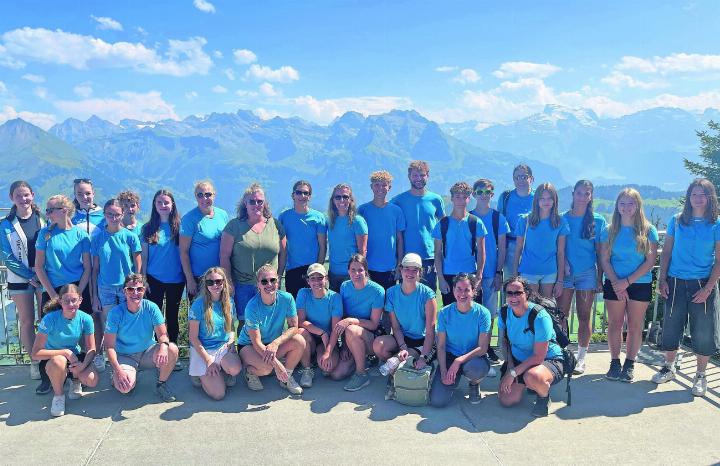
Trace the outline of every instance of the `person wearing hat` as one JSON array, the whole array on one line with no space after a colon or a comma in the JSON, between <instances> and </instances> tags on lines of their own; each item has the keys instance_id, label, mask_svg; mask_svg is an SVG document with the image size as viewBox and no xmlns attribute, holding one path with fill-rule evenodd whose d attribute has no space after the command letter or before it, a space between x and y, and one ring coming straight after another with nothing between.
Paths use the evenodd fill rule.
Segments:
<instances>
[{"instance_id":1,"label":"person wearing hat","mask_svg":"<svg viewBox=\"0 0 720 466\"><path fill-rule=\"evenodd\" d=\"M389 313L392 330L392 335L383 335L376 338L373 343L374 352L382 361L394 356L401 362L412 356L415 360L414 365L416 369L421 369L430 362L434 353L435 331L435 325L437 314L437 306L434 290L420 282L422 270L422 259L418 254L408 253L403 257L400 267L402 282L388 289L386 293L385 310ZM393 368L389 375L392 379Z\"/></svg>"},{"instance_id":2,"label":"person wearing hat","mask_svg":"<svg viewBox=\"0 0 720 466\"><path fill-rule=\"evenodd\" d=\"M301 387L308 388L312 386L314 374L312 363L313 354L318 365L324 373L329 373L336 366L339 359L339 353L330 340L331 329L342 319L343 312L342 301L339 294L329 289L328 274L324 266L319 263L314 263L309 266L305 276L308 286L299 290L296 303L300 329L299 334L306 340L306 346L301 360L300 379ZM331 348L325 358L326 348Z\"/></svg>"}]
</instances>

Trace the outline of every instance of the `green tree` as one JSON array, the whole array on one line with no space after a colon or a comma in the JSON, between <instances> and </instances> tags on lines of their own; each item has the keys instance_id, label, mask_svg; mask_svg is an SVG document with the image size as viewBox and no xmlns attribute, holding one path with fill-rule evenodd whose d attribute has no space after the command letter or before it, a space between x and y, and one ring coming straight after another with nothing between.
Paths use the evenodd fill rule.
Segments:
<instances>
[{"instance_id":1,"label":"green tree","mask_svg":"<svg viewBox=\"0 0 720 466\"><path fill-rule=\"evenodd\" d=\"M720 187L720 124L710 120L708 124L709 130L697 131L697 134L700 139L700 144L701 152L699 156L701 160L700 162L694 162L684 159L684 165L688 171L697 176L709 179L716 187Z\"/></svg>"}]
</instances>

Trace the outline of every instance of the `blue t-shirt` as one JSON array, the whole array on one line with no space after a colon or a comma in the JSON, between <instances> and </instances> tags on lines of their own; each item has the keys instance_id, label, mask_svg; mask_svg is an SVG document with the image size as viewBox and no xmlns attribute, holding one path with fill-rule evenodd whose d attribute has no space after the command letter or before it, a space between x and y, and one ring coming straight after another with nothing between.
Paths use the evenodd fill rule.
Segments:
<instances>
[{"instance_id":1,"label":"blue t-shirt","mask_svg":"<svg viewBox=\"0 0 720 466\"><path fill-rule=\"evenodd\" d=\"M368 229L368 236L367 257L369 269L378 272L385 272L394 270L397 262L397 232L405 231L405 220L402 210L395 204L389 203L382 207L375 206L371 201L358 207L358 212L366 221Z\"/></svg>"},{"instance_id":2,"label":"blue t-shirt","mask_svg":"<svg viewBox=\"0 0 720 466\"><path fill-rule=\"evenodd\" d=\"M188 321L199 321L199 330L198 337L202 345L205 349L212 350L216 349L228 342L228 332L225 331L225 319L221 302L219 301L213 302L212 309L212 330L209 329L205 320L205 305L204 298L201 294L193 302L188 311ZM234 304L231 298L231 309L234 309Z\"/></svg>"},{"instance_id":3,"label":"blue t-shirt","mask_svg":"<svg viewBox=\"0 0 720 466\"><path fill-rule=\"evenodd\" d=\"M349 217L345 216L336 218L334 226L330 228L328 223L329 271L336 275L346 275L347 273L349 260L352 255L358 252L356 235L367 235L368 231L367 224L362 216L355 214L352 224L348 224Z\"/></svg>"},{"instance_id":4,"label":"blue t-shirt","mask_svg":"<svg viewBox=\"0 0 720 466\"><path fill-rule=\"evenodd\" d=\"M476 273L477 269L476 256L472 254L471 243L471 234L468 221L469 213L461 220L457 220L450 216L449 219L442 269L444 275L455 275L462 272L469 273ZM476 237L473 241L486 236L487 232L483 222L478 221L476 228ZM435 225L432 235L434 239L442 241L441 228L441 221Z\"/></svg>"},{"instance_id":5,"label":"blue t-shirt","mask_svg":"<svg viewBox=\"0 0 720 466\"><path fill-rule=\"evenodd\" d=\"M282 335L285 323L287 318L297 316L296 305L292 295L286 292L278 290L276 295L276 299L274 303L270 305L266 305L262 302L261 295L258 293L249 301L245 309L245 322L238 336L237 344L244 345L250 345L251 341L249 335L248 330L260 330L261 342L266 345Z\"/></svg>"},{"instance_id":6,"label":"blue t-shirt","mask_svg":"<svg viewBox=\"0 0 720 466\"><path fill-rule=\"evenodd\" d=\"M214 213L212 218L206 216L196 207L182 217L180 231L181 236L191 237L189 252L192 274L196 277L202 276L209 267L219 266L220 262L219 255L221 237L224 229L229 220L227 212L217 207L213 207Z\"/></svg>"},{"instance_id":7,"label":"blue t-shirt","mask_svg":"<svg viewBox=\"0 0 720 466\"><path fill-rule=\"evenodd\" d=\"M116 334L115 350L120 354L130 354L143 352L155 344L154 333L154 327L165 323L165 319L157 305L151 301L143 298L139 310L134 313L128 310L127 303L121 303L110 310L107 318L105 334Z\"/></svg>"},{"instance_id":8,"label":"blue t-shirt","mask_svg":"<svg viewBox=\"0 0 720 466\"><path fill-rule=\"evenodd\" d=\"M510 194L507 201L507 205L504 210L506 218L510 228L510 232L508 234L513 237L522 236L523 230L518 225L519 220L522 215L529 214L532 209L532 204L534 196L534 192L532 190L529 195L524 197L519 196L516 189L513 189ZM498 202L498 211L503 212L503 197L502 194Z\"/></svg>"},{"instance_id":9,"label":"blue t-shirt","mask_svg":"<svg viewBox=\"0 0 720 466\"><path fill-rule=\"evenodd\" d=\"M135 234L142 240L141 236L142 232L142 227L143 229L144 224L138 221L136 221L135 227L131 228L129 226L125 226L125 229Z\"/></svg>"},{"instance_id":10,"label":"blue t-shirt","mask_svg":"<svg viewBox=\"0 0 720 466\"><path fill-rule=\"evenodd\" d=\"M489 310L480 304L473 302L470 310L464 314L457 309L457 303L453 303L445 307L438 313L437 332L446 334L446 351L455 356L461 356L477 348L480 335L490 331L491 315Z\"/></svg>"},{"instance_id":11,"label":"blue t-shirt","mask_svg":"<svg viewBox=\"0 0 720 466\"><path fill-rule=\"evenodd\" d=\"M183 283L185 278L182 269L178 245L175 241L171 239L171 229L169 223L165 222L160 224L158 231L157 243L152 244L148 244L147 274L164 283ZM143 243L146 240L142 238Z\"/></svg>"},{"instance_id":12,"label":"blue t-shirt","mask_svg":"<svg viewBox=\"0 0 720 466\"><path fill-rule=\"evenodd\" d=\"M404 335L414 339L420 339L425 337L426 331L426 319L425 306L427 302L435 298L435 292L424 284L418 283L417 288L407 296L402 290L402 285L398 284L391 287L386 291L385 309L387 312L395 314Z\"/></svg>"},{"instance_id":13,"label":"blue t-shirt","mask_svg":"<svg viewBox=\"0 0 720 466\"><path fill-rule=\"evenodd\" d=\"M36 243L36 249L45 251L45 270L54 288L70 283L79 281L84 270L82 259L84 253L90 253L90 240L86 232L75 226L66 231L54 226L50 231L50 238L45 240L49 227L41 228Z\"/></svg>"},{"instance_id":14,"label":"blue t-shirt","mask_svg":"<svg viewBox=\"0 0 720 466\"><path fill-rule=\"evenodd\" d=\"M123 284L125 279L133 270L133 263L132 258L135 253L141 253L141 247L139 237L134 233L122 227L117 233L111 233L104 229L93 235L91 242L91 247L92 257L99 257L99 265L98 284L101 286L118 286Z\"/></svg>"},{"instance_id":15,"label":"blue t-shirt","mask_svg":"<svg viewBox=\"0 0 720 466\"><path fill-rule=\"evenodd\" d=\"M471 212L481 220L487 232L485 239L485 263L482 275L483 278L494 278L497 270L498 248L493 230L492 215L494 210L490 209L486 214L482 216L478 215L476 211ZM498 229L497 236L506 235L509 231L509 226L505 217L500 213L498 213Z\"/></svg>"},{"instance_id":16,"label":"blue t-shirt","mask_svg":"<svg viewBox=\"0 0 720 466\"><path fill-rule=\"evenodd\" d=\"M549 218L541 220L536 227L528 227L526 235L526 224L528 216L521 216L518 222L518 237L525 237L519 270L520 274L539 275L544 275L557 273L557 254L558 248L557 241L559 236L566 236L569 232L569 227L566 220L562 217L559 226L553 229Z\"/></svg>"},{"instance_id":17,"label":"blue t-shirt","mask_svg":"<svg viewBox=\"0 0 720 466\"><path fill-rule=\"evenodd\" d=\"M81 351L79 341L83 335L94 335L94 325L92 317L84 312L78 310L73 319L67 319L63 317L62 310L56 310L45 315L42 319L38 327L38 332L47 336L47 340L44 348L50 350L62 350L67 349L72 350L74 354L78 355Z\"/></svg>"},{"instance_id":18,"label":"blue t-shirt","mask_svg":"<svg viewBox=\"0 0 720 466\"><path fill-rule=\"evenodd\" d=\"M566 238L566 262L570 263L570 274L578 274L596 267L597 258L596 251L596 247L600 242L601 231L606 228L607 223L603 216L597 213L593 213L595 226L595 236L591 239L585 239L581 238L583 217L572 216L569 210L562 215L568 223L569 229L569 233Z\"/></svg>"},{"instance_id":19,"label":"blue t-shirt","mask_svg":"<svg viewBox=\"0 0 720 466\"><path fill-rule=\"evenodd\" d=\"M434 244L432 233L435 226L444 215L444 204L440 195L428 191L423 196L414 196L410 191L406 191L393 198L391 202L398 205L401 209L405 219L404 248L406 253L418 253L422 259L432 259L434 255Z\"/></svg>"},{"instance_id":20,"label":"blue t-shirt","mask_svg":"<svg viewBox=\"0 0 720 466\"><path fill-rule=\"evenodd\" d=\"M321 298L314 298L311 288L303 288L299 290L297 297L297 308L305 311L306 319L329 334L331 330L332 317L342 318L343 312L342 300L339 294L331 290L327 290L326 294Z\"/></svg>"},{"instance_id":21,"label":"blue t-shirt","mask_svg":"<svg viewBox=\"0 0 720 466\"><path fill-rule=\"evenodd\" d=\"M618 278L627 278L645 262L646 256L637 251L637 243L635 239L634 227L628 226L621 226L615 239L610 255L610 262ZM648 239L650 243L658 244L658 235L656 227L651 224L648 233ZM648 272L635 281L637 283L652 283L652 274L649 270ZM601 243L609 243L609 231L607 226L601 233Z\"/></svg>"},{"instance_id":22,"label":"blue t-shirt","mask_svg":"<svg viewBox=\"0 0 720 466\"><path fill-rule=\"evenodd\" d=\"M341 284L340 293L342 300L345 317L352 317L367 320L371 319L372 309L383 308L385 295L385 290L375 282L368 280L367 285L363 288L359 290L355 289L351 280L347 280Z\"/></svg>"},{"instance_id":23,"label":"blue t-shirt","mask_svg":"<svg viewBox=\"0 0 720 466\"><path fill-rule=\"evenodd\" d=\"M292 208L282 212L278 219L284 229L287 240L287 270L309 265L317 261L319 250L318 235L327 236L327 230L326 218L321 212L311 209L305 214L299 214Z\"/></svg>"},{"instance_id":24,"label":"blue t-shirt","mask_svg":"<svg viewBox=\"0 0 720 466\"><path fill-rule=\"evenodd\" d=\"M524 331L529 328L528 318L530 313L530 309L536 305L531 303L527 311L520 317L516 317L512 309L508 308L507 317L508 321L506 326L501 317L498 320L498 326L499 330L507 328L507 332L508 338L511 344L511 352L516 359L522 362L529 358L534 352L534 344L541 342L549 342L548 350L545 359L546 360L562 359L562 351L559 345L554 342L556 335L553 328L552 319L545 309L541 308L536 317L534 323L534 333L528 330Z\"/></svg>"},{"instance_id":25,"label":"blue t-shirt","mask_svg":"<svg viewBox=\"0 0 720 466\"><path fill-rule=\"evenodd\" d=\"M703 218L693 218L690 224L686 226L681 224L675 215L668 222L666 236L674 238L672 253L668 273L672 277L688 280L704 279L709 277L715 260L715 245L720 239L720 218L711 224Z\"/></svg>"}]
</instances>

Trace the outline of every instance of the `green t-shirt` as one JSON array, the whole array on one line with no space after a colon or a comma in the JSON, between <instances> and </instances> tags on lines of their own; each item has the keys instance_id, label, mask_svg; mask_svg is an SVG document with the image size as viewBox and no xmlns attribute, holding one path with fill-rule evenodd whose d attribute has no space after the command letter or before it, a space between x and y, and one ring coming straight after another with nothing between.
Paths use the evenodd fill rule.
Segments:
<instances>
[{"instance_id":1,"label":"green t-shirt","mask_svg":"<svg viewBox=\"0 0 720 466\"><path fill-rule=\"evenodd\" d=\"M266 226L260 234L253 232L247 221L234 218L226 226L223 232L231 235L234 239L233 249L230 257L232 278L235 283L251 285L255 284L257 270L265 264L269 263L277 268L280 240L285 237L283 226L273 218L268 219Z\"/></svg>"}]
</instances>

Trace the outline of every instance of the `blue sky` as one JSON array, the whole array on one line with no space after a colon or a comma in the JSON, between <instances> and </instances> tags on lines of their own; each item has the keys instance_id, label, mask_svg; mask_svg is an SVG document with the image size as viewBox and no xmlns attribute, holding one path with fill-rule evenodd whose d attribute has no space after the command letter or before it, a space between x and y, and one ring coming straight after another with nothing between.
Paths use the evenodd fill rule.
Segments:
<instances>
[{"instance_id":1,"label":"blue sky","mask_svg":"<svg viewBox=\"0 0 720 466\"><path fill-rule=\"evenodd\" d=\"M350 109L373 115L395 108L412 108L441 123L474 120L487 124L518 119L541 110L547 104L591 108L602 117L615 117L658 106L671 106L699 112L708 107L720 108L720 52L716 35L720 1L554 1L546 2L442 1L294 1L246 2L226 0L199 0L96 2L26 0L2 3L0 19L0 122L19 116L45 128L68 117L85 119L94 114L114 122L124 118L150 120L249 109L263 117L297 116L324 124Z\"/></svg>"}]
</instances>

